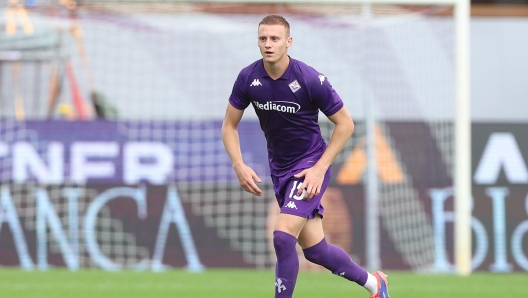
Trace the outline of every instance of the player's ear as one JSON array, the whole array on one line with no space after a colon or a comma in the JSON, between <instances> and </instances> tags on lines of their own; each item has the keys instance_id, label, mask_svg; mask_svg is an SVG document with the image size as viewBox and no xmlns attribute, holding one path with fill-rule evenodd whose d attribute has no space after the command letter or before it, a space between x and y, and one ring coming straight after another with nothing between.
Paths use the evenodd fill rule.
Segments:
<instances>
[{"instance_id":1,"label":"player's ear","mask_svg":"<svg viewBox=\"0 0 528 298\"><path fill-rule=\"evenodd\" d=\"M290 37L288 37L287 42L287 48L288 48L292 45L293 41L293 39L290 35Z\"/></svg>"}]
</instances>

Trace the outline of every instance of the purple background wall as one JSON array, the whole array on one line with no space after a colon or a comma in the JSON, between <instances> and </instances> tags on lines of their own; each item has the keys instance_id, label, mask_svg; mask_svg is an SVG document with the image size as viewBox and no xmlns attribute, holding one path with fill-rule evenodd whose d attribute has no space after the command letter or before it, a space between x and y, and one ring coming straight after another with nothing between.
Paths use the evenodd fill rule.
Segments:
<instances>
[{"instance_id":1,"label":"purple background wall","mask_svg":"<svg viewBox=\"0 0 528 298\"><path fill-rule=\"evenodd\" d=\"M170 187L177 189L185 220L201 263L206 267L254 267L269 266L274 261L265 240L268 231L262 221L266 220L273 204L273 191L268 177L265 144L257 122L245 122L241 127L242 151L247 160L265 180L262 185L266 195L260 201L242 192L221 143L220 122L143 122L95 122L29 121L10 126L3 122L3 137L0 143L0 176L10 195L2 194L0 202L0 265L20 266L20 252L16 243L7 203L12 202L16 208L30 259L35 267L42 258L38 253L39 241L36 223L37 189L45 189L56 214L62 219L62 227L67 239L71 239L67 229L68 218L66 196L59 194L64 188L80 187L87 193L78 198L80 265L99 267L97 262L84 246L87 237L83 231L87 211L97 198L107 191L121 187L145 190L146 216L138 217L138 203L125 196L118 196L105 204L98 214L97 229L104 229L104 218L121 221L119 233L132 237L136 242L120 245L97 234L96 239L99 246L134 247L138 250L135 259L129 256L119 259L120 252L102 249L109 258L124 266L153 258ZM503 271L528 271L528 180L523 182L528 158L528 124L505 124L473 123L473 171L494 171L493 164L499 165L495 180L486 182L476 179L473 186L474 220L479 222L484 229L474 235L474 253L480 250L482 257L475 270L493 271L498 262ZM453 260L453 227L445 212L453 211L453 197L448 195L441 214L432 212L431 189L449 189L451 182L447 169L434 142L422 123L386 123L388 135L393 141L393 150L399 153L400 160L431 222L440 215L445 224L445 249L449 263ZM130 142L157 142L168 145L174 157L173 171L162 183L152 183L147 180L128 186L123 179L124 162L122 149ZM365 263L364 190L362 184L341 183L337 178L345 163L342 159L333 166L332 192L342 198L350 223L348 227L337 227L335 233L347 231L348 251L360 264ZM121 150L112 158L88 156L87 165L106 163L115 167L115 172L105 178L89 179L85 185L69 179L69 172L71 143L82 142L115 142ZM44 166L50 168L49 143L58 142L64 146L64 180L50 185L38 180L38 175L32 175L36 163L15 156L14 145L26 142L33 146ZM181 227L174 220L169 222L162 258L163 264L175 267L185 267L189 262L189 253L181 236ZM411 269L385 228L381 230L382 264L387 269ZM48 221L47 264L53 266L67 266L66 261ZM513 162L519 167L513 172L500 152L512 150L512 143L519 154ZM14 181L13 176L15 162L24 164L28 177L27 181ZM253 239L256 247L244 249L244 229L249 226L249 239ZM153 164L157 162L155 157L139 161L144 164ZM357 146L343 150L346 158ZM234 216L238 219L235 223L224 223ZM244 221L245 217L261 219L253 222ZM486 150L492 152L494 147L499 154L485 154ZM258 262L258 256L265 257L266 261ZM494 198L489 192L498 190ZM241 235L230 236L235 231ZM151 131L142 135L141 130ZM244 207L248 201L253 205Z\"/></svg>"}]
</instances>

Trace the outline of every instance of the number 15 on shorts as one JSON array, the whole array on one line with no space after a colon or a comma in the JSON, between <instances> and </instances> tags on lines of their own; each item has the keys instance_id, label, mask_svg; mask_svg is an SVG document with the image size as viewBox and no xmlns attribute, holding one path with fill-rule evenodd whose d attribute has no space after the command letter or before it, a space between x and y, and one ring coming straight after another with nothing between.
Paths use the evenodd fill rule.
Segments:
<instances>
[{"instance_id":1,"label":"number 15 on shorts","mask_svg":"<svg viewBox=\"0 0 528 298\"><path fill-rule=\"evenodd\" d=\"M302 184L302 181L294 181L293 186L290 192L289 197L290 198L292 198L296 200L303 200L304 196L306 192L306 189L304 189L301 195L294 195L300 188Z\"/></svg>"}]
</instances>

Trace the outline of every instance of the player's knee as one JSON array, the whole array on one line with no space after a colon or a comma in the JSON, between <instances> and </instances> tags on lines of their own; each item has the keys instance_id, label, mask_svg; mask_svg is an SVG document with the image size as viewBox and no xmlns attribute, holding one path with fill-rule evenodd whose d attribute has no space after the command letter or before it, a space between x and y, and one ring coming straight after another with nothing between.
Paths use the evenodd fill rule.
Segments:
<instances>
[{"instance_id":1,"label":"player's knee","mask_svg":"<svg viewBox=\"0 0 528 298\"><path fill-rule=\"evenodd\" d=\"M297 255L295 246L297 242L297 238L287 233L280 231L274 231L273 236L273 243L275 251L277 258L290 257L288 256Z\"/></svg>"},{"instance_id":2,"label":"player's knee","mask_svg":"<svg viewBox=\"0 0 528 298\"><path fill-rule=\"evenodd\" d=\"M304 252L304 255L307 260L313 263L321 265L324 262L325 258L326 257L320 254L313 254Z\"/></svg>"},{"instance_id":3,"label":"player's knee","mask_svg":"<svg viewBox=\"0 0 528 298\"><path fill-rule=\"evenodd\" d=\"M303 250L304 255L307 260L311 262L316 264L323 265L323 267L326 263L328 252L328 248L327 243L323 241L317 245L314 246Z\"/></svg>"}]
</instances>

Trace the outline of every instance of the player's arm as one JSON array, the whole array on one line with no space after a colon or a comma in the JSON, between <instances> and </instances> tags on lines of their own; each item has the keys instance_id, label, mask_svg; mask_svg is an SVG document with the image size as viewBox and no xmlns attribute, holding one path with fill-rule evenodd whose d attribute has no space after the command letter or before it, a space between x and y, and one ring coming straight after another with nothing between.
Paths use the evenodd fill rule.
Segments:
<instances>
[{"instance_id":1,"label":"player's arm","mask_svg":"<svg viewBox=\"0 0 528 298\"><path fill-rule=\"evenodd\" d=\"M261 180L251 168L244 164L240 147L240 140L238 132L238 127L244 111L237 109L228 103L225 116L222 127L222 137L225 148L230 158L240 183L244 190L259 196L263 193L262 192L255 182L261 182Z\"/></svg>"},{"instance_id":2,"label":"player's arm","mask_svg":"<svg viewBox=\"0 0 528 298\"><path fill-rule=\"evenodd\" d=\"M329 144L324 153L316 164L316 165L320 166L326 170L333 162L337 156L341 151L346 143L350 138L354 130L354 123L350 115L344 106L339 110L339 111L332 115L327 118L336 125L335 127L330 140Z\"/></svg>"},{"instance_id":3,"label":"player's arm","mask_svg":"<svg viewBox=\"0 0 528 298\"><path fill-rule=\"evenodd\" d=\"M323 180L326 172L353 133L354 129L354 124L351 117L345 107L343 106L339 111L328 117L329 120L335 124L335 127L330 140L329 144L321 157L318 161L312 168L306 169L294 176L296 177L300 177L304 176L305 178L297 193L300 196L304 189L306 192L303 198L309 200L314 196L319 195L321 190Z\"/></svg>"}]
</instances>

